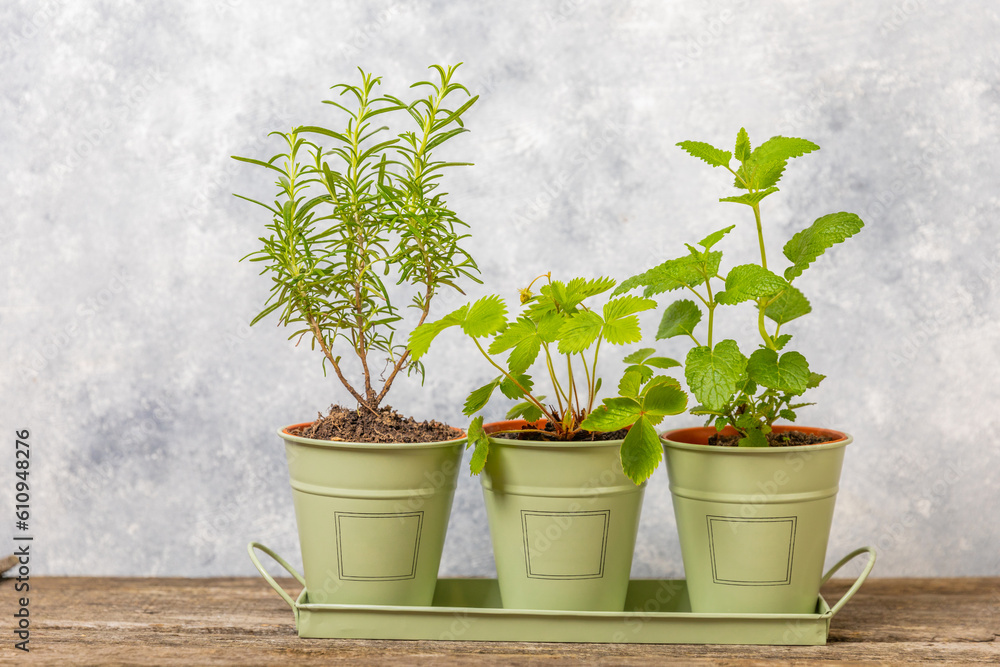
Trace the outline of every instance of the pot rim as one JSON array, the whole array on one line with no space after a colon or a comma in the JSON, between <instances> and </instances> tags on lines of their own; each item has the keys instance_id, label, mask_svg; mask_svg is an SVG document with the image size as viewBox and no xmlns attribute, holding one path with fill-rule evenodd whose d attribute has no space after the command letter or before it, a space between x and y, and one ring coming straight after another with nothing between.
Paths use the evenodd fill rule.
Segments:
<instances>
[{"instance_id":1,"label":"pot rim","mask_svg":"<svg viewBox=\"0 0 1000 667\"><path fill-rule=\"evenodd\" d=\"M559 441L523 440L504 438L495 438L490 435L489 440L491 444L496 444L504 446L540 449L569 449L590 448L611 447L620 448L624 439L589 441ZM504 420L483 424L484 431L488 434L509 426L522 426L528 423L525 419L517 419L513 420ZM537 424L543 424L548 421L543 419L533 423Z\"/></svg>"},{"instance_id":2,"label":"pot rim","mask_svg":"<svg viewBox=\"0 0 1000 667\"><path fill-rule=\"evenodd\" d=\"M853 443L853 437L848 433L832 429L819 427L803 426L796 424L775 424L772 428L778 432L796 430L807 432L826 434L837 437L837 440L809 445L799 445L792 447L720 447L674 440L670 438L684 432L715 430L713 426L686 427L672 430L659 434L661 441L665 447L706 453L713 452L722 455L746 455L755 456L782 455L794 452L806 451L810 452L841 448ZM723 431L733 428L729 425Z\"/></svg>"},{"instance_id":3,"label":"pot rim","mask_svg":"<svg viewBox=\"0 0 1000 667\"><path fill-rule=\"evenodd\" d=\"M466 432L456 427L452 427L461 436L451 440L410 443L365 443L342 441L334 441L310 438L294 435L288 432L289 429L305 427L315 423L311 421L290 425L277 430L278 435L287 442L293 442L297 444L336 449L357 449L380 450L407 449L424 449L449 447L461 444L468 438Z\"/></svg>"}]
</instances>

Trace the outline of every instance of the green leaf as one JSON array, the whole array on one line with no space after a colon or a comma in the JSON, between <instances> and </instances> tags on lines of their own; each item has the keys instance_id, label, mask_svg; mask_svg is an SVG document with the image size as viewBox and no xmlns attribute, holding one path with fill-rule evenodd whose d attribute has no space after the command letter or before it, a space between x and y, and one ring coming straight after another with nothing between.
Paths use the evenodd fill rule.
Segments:
<instances>
[{"instance_id":1,"label":"green leaf","mask_svg":"<svg viewBox=\"0 0 1000 667\"><path fill-rule=\"evenodd\" d=\"M786 408L779 411L779 417L788 421L794 422L796 419L796 413L790 409Z\"/></svg>"},{"instance_id":2,"label":"green leaf","mask_svg":"<svg viewBox=\"0 0 1000 667\"><path fill-rule=\"evenodd\" d=\"M692 348L687 355L685 367L685 377L690 388L700 403L710 410L719 411L730 402L736 390L737 385L744 376L747 361L734 340L726 339L717 344L714 349L703 346Z\"/></svg>"},{"instance_id":3,"label":"green leaf","mask_svg":"<svg viewBox=\"0 0 1000 667\"><path fill-rule=\"evenodd\" d=\"M738 134L735 147L735 155L736 159L742 162L746 161L750 157L751 149L749 138L745 128L741 128Z\"/></svg>"},{"instance_id":4,"label":"green leaf","mask_svg":"<svg viewBox=\"0 0 1000 667\"><path fill-rule=\"evenodd\" d=\"M745 264L733 268L729 273L726 280L726 290L716 295L716 299L718 303L731 305L776 294L790 286L783 278L756 264Z\"/></svg>"},{"instance_id":5,"label":"green leaf","mask_svg":"<svg viewBox=\"0 0 1000 667\"><path fill-rule=\"evenodd\" d=\"M810 372L809 377L807 384L807 388L814 388L819 386L822 381L826 378L826 376L818 373Z\"/></svg>"},{"instance_id":6,"label":"green leaf","mask_svg":"<svg viewBox=\"0 0 1000 667\"><path fill-rule=\"evenodd\" d=\"M613 432L632 424L642 413L641 406L637 400L627 397L605 398L603 404L594 409L583 421L580 425L582 429L595 432Z\"/></svg>"},{"instance_id":7,"label":"green leaf","mask_svg":"<svg viewBox=\"0 0 1000 667\"><path fill-rule=\"evenodd\" d=\"M622 297L610 300L603 308L604 318L606 322L622 319L632 314L656 308L656 302L647 298L643 298L631 295L627 295Z\"/></svg>"},{"instance_id":8,"label":"green leaf","mask_svg":"<svg viewBox=\"0 0 1000 667\"><path fill-rule=\"evenodd\" d=\"M500 384L504 377L500 376L485 385L472 391L466 399L463 409L463 414L469 416L481 410L488 402L493 392Z\"/></svg>"},{"instance_id":9,"label":"green leaf","mask_svg":"<svg viewBox=\"0 0 1000 667\"><path fill-rule=\"evenodd\" d=\"M720 198L719 202L741 203L752 207L760 202L764 198L774 193L780 191L775 187L768 187L767 189L751 193L747 193L742 195Z\"/></svg>"},{"instance_id":10,"label":"green leaf","mask_svg":"<svg viewBox=\"0 0 1000 667\"><path fill-rule=\"evenodd\" d=\"M724 167L728 166L732 156L730 152L716 148L705 142L689 141L683 141L676 144L691 155L704 161L714 167Z\"/></svg>"},{"instance_id":11,"label":"green leaf","mask_svg":"<svg viewBox=\"0 0 1000 667\"><path fill-rule=\"evenodd\" d=\"M766 141L754 150L747 161L741 166L737 173L756 190L764 190L777 184L781 177L789 159L794 158L819 149L817 145L805 139L776 136ZM745 185L737 179L735 185L746 189Z\"/></svg>"},{"instance_id":12,"label":"green leaf","mask_svg":"<svg viewBox=\"0 0 1000 667\"><path fill-rule=\"evenodd\" d=\"M642 403L643 411L649 415L661 418L667 415L675 415L684 411L687 405L687 394L678 388L669 384L658 384L645 392ZM652 423L658 423L661 419L657 419Z\"/></svg>"},{"instance_id":13,"label":"green leaf","mask_svg":"<svg viewBox=\"0 0 1000 667\"><path fill-rule=\"evenodd\" d=\"M648 365L644 363L642 364L637 364L626 367L625 372L626 373L634 372L639 374L641 383L645 382L654 375L654 370Z\"/></svg>"},{"instance_id":14,"label":"green leaf","mask_svg":"<svg viewBox=\"0 0 1000 667\"><path fill-rule=\"evenodd\" d=\"M545 343L554 343L558 338L559 332L564 322L563 317L559 312L551 311L544 314L539 320L537 324L538 337Z\"/></svg>"},{"instance_id":15,"label":"green leaf","mask_svg":"<svg viewBox=\"0 0 1000 667\"><path fill-rule=\"evenodd\" d=\"M445 329L451 326L460 325L465 321L469 306L465 305L435 322L431 323L425 322L411 332L408 341L408 347L411 352L411 358L415 361L419 360L428 350L435 337Z\"/></svg>"},{"instance_id":16,"label":"green leaf","mask_svg":"<svg viewBox=\"0 0 1000 667\"><path fill-rule=\"evenodd\" d=\"M605 321L602 333L604 340L614 344L624 344L638 342L642 339L638 318L633 314L656 308L656 301L631 295L627 295L610 301L603 308Z\"/></svg>"},{"instance_id":17,"label":"green leaf","mask_svg":"<svg viewBox=\"0 0 1000 667\"><path fill-rule=\"evenodd\" d=\"M792 338L792 334L782 334L774 339L775 347L779 350L783 349Z\"/></svg>"},{"instance_id":18,"label":"green leaf","mask_svg":"<svg viewBox=\"0 0 1000 667\"><path fill-rule=\"evenodd\" d=\"M538 356L542 341L535 323L527 318L521 318L511 324L493 340L489 347L490 354L497 354L513 347L513 349L508 358L508 368L513 373L521 373L528 369Z\"/></svg>"},{"instance_id":19,"label":"green leaf","mask_svg":"<svg viewBox=\"0 0 1000 667\"><path fill-rule=\"evenodd\" d=\"M637 350L624 357L623 361L626 363L633 364L642 363L653 354L655 353L655 348L644 348Z\"/></svg>"},{"instance_id":20,"label":"green leaf","mask_svg":"<svg viewBox=\"0 0 1000 667\"><path fill-rule=\"evenodd\" d=\"M787 352L779 358L777 351L765 348L756 350L752 353L747 363L746 370L750 379L762 386L797 395L803 393L807 387L810 376L808 364L804 356L798 352L793 351Z\"/></svg>"},{"instance_id":21,"label":"green leaf","mask_svg":"<svg viewBox=\"0 0 1000 667\"><path fill-rule=\"evenodd\" d=\"M769 445L766 435L758 428L751 428L746 431L747 435L738 441L738 447L768 447Z\"/></svg>"},{"instance_id":22,"label":"green leaf","mask_svg":"<svg viewBox=\"0 0 1000 667\"><path fill-rule=\"evenodd\" d=\"M663 447L652 423L645 417L640 417L629 430L621 446L621 460L624 472L634 483L640 484L647 480L658 466L663 454Z\"/></svg>"},{"instance_id":23,"label":"green leaf","mask_svg":"<svg viewBox=\"0 0 1000 667\"><path fill-rule=\"evenodd\" d=\"M642 373L639 371L628 370L624 374L618 386L618 391L621 396L633 398L637 398L643 381Z\"/></svg>"},{"instance_id":24,"label":"green leaf","mask_svg":"<svg viewBox=\"0 0 1000 667\"><path fill-rule=\"evenodd\" d=\"M483 416L481 415L473 420L468 429L467 449L474 446L474 451L470 461L470 470L473 475L477 475L481 473L485 465L489 450L489 440L487 435L483 429Z\"/></svg>"},{"instance_id":25,"label":"green leaf","mask_svg":"<svg viewBox=\"0 0 1000 667\"><path fill-rule=\"evenodd\" d=\"M693 301L685 299L676 301L664 311L656 338L657 340L683 335L691 335L703 316L699 307Z\"/></svg>"},{"instance_id":26,"label":"green leaf","mask_svg":"<svg viewBox=\"0 0 1000 667\"><path fill-rule=\"evenodd\" d=\"M839 212L820 217L811 226L794 235L783 248L783 254L794 264L783 272L786 279L791 280L798 276L827 249L859 232L864 226L863 222L855 213Z\"/></svg>"},{"instance_id":27,"label":"green leaf","mask_svg":"<svg viewBox=\"0 0 1000 667\"><path fill-rule=\"evenodd\" d=\"M736 227L732 225L721 230L714 232L698 242L698 245L702 246L706 251L709 250L719 241L732 230Z\"/></svg>"},{"instance_id":28,"label":"green leaf","mask_svg":"<svg viewBox=\"0 0 1000 667\"><path fill-rule=\"evenodd\" d=\"M528 401L524 401L514 405L506 414L506 419L513 419L522 418L531 423L537 422L542 416L542 411L534 404ZM539 396L539 401L544 400L545 396Z\"/></svg>"},{"instance_id":29,"label":"green leaf","mask_svg":"<svg viewBox=\"0 0 1000 667\"><path fill-rule=\"evenodd\" d=\"M465 333L474 338L480 338L498 333L506 328L506 306L502 299L495 295L488 295L475 302L470 306L462 326Z\"/></svg>"},{"instance_id":30,"label":"green leaf","mask_svg":"<svg viewBox=\"0 0 1000 667\"><path fill-rule=\"evenodd\" d=\"M508 378L503 378L499 386L502 393L507 397L511 399L517 399L524 396L524 392ZM522 373L516 373L511 376L529 393L533 386L533 381L531 377Z\"/></svg>"},{"instance_id":31,"label":"green leaf","mask_svg":"<svg viewBox=\"0 0 1000 667\"><path fill-rule=\"evenodd\" d=\"M717 274L722 256L721 252L706 252L703 259L690 254L685 256L667 261L641 274L632 277L621 283L614 293L615 295L626 292L639 286L645 286L644 295L647 297L685 287L696 287L705 281L703 270L711 277Z\"/></svg>"},{"instance_id":32,"label":"green leaf","mask_svg":"<svg viewBox=\"0 0 1000 667\"><path fill-rule=\"evenodd\" d=\"M667 369L681 366L680 362L671 358L663 357L651 357L644 362L646 365L662 369Z\"/></svg>"},{"instance_id":33,"label":"green leaf","mask_svg":"<svg viewBox=\"0 0 1000 667\"><path fill-rule=\"evenodd\" d=\"M559 332L559 338L558 351L563 354L579 353L588 348L601 334L604 323L601 317L592 311L579 311L566 319Z\"/></svg>"},{"instance_id":34,"label":"green leaf","mask_svg":"<svg viewBox=\"0 0 1000 667\"><path fill-rule=\"evenodd\" d=\"M779 324L784 324L811 312L811 305L802 292L795 287L790 285L783 291L765 309L765 316Z\"/></svg>"}]
</instances>

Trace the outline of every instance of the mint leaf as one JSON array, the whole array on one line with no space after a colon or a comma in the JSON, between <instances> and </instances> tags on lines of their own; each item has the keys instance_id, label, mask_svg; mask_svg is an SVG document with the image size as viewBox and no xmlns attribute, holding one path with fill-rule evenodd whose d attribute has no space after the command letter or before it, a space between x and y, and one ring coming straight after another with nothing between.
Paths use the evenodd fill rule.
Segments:
<instances>
[{"instance_id":1,"label":"mint leaf","mask_svg":"<svg viewBox=\"0 0 1000 667\"><path fill-rule=\"evenodd\" d=\"M827 249L859 232L864 226L863 222L855 213L839 212L823 216L818 219L809 227L795 234L783 248L783 254L794 264L783 272L786 279L791 280L798 276Z\"/></svg>"},{"instance_id":2,"label":"mint leaf","mask_svg":"<svg viewBox=\"0 0 1000 667\"><path fill-rule=\"evenodd\" d=\"M819 149L818 145L803 139L778 136L769 139L752 152L749 158L737 171L738 177L733 185L745 189L764 190L777 184L781 177L789 159L794 158Z\"/></svg>"},{"instance_id":3,"label":"mint leaf","mask_svg":"<svg viewBox=\"0 0 1000 667\"><path fill-rule=\"evenodd\" d=\"M656 338L658 340L683 335L690 335L702 318L702 314L698 306L693 301L686 299L675 301L664 311Z\"/></svg>"},{"instance_id":4,"label":"mint leaf","mask_svg":"<svg viewBox=\"0 0 1000 667\"><path fill-rule=\"evenodd\" d=\"M640 484L648 479L657 467L663 455L663 448L655 429L646 417L640 417L629 430L621 446L621 460L624 472L635 484Z\"/></svg>"},{"instance_id":5,"label":"mint leaf","mask_svg":"<svg viewBox=\"0 0 1000 667\"><path fill-rule=\"evenodd\" d=\"M474 451L470 461L470 470L472 474L476 475L480 474L485 465L489 450L489 439L483 428L483 416L481 415L473 420L468 429L467 448L474 447Z\"/></svg>"},{"instance_id":6,"label":"mint leaf","mask_svg":"<svg viewBox=\"0 0 1000 667\"><path fill-rule=\"evenodd\" d=\"M469 306L465 305L435 322L431 323L425 322L412 331L408 339L408 345L413 361L419 360L428 350L435 337L448 327L462 324L465 320Z\"/></svg>"},{"instance_id":7,"label":"mint leaf","mask_svg":"<svg viewBox=\"0 0 1000 667\"><path fill-rule=\"evenodd\" d=\"M782 334L774 339L775 347L779 350L783 349L792 338L792 334Z\"/></svg>"},{"instance_id":8,"label":"mint leaf","mask_svg":"<svg viewBox=\"0 0 1000 667\"><path fill-rule=\"evenodd\" d=\"M738 441L738 447L768 447L769 445L766 435L758 428L751 428L746 431L747 435Z\"/></svg>"},{"instance_id":9,"label":"mint leaf","mask_svg":"<svg viewBox=\"0 0 1000 667\"><path fill-rule=\"evenodd\" d=\"M592 311L578 311L565 320L559 331L559 338L558 351L563 354L579 353L588 348L597 338L601 334L604 323L601 317Z\"/></svg>"},{"instance_id":10,"label":"mint leaf","mask_svg":"<svg viewBox=\"0 0 1000 667\"><path fill-rule=\"evenodd\" d=\"M749 159L751 151L750 141L745 128L741 128L738 134L735 147L735 156L737 160L743 162Z\"/></svg>"},{"instance_id":11,"label":"mint leaf","mask_svg":"<svg viewBox=\"0 0 1000 667\"><path fill-rule=\"evenodd\" d=\"M735 228L735 224L720 230L714 232L698 242L698 245L702 246L706 251L709 250L719 241L733 229Z\"/></svg>"},{"instance_id":12,"label":"mint leaf","mask_svg":"<svg viewBox=\"0 0 1000 667\"><path fill-rule=\"evenodd\" d=\"M779 191L777 187L768 187L767 189L751 193L747 193L742 195L720 198L719 202L724 202L739 203L751 206L758 204L761 200L769 195Z\"/></svg>"},{"instance_id":13,"label":"mint leaf","mask_svg":"<svg viewBox=\"0 0 1000 667\"><path fill-rule=\"evenodd\" d=\"M497 295L489 295L478 300L471 305L464 320L461 325L466 334L475 338L480 338L498 333L506 327L506 305Z\"/></svg>"},{"instance_id":14,"label":"mint leaf","mask_svg":"<svg viewBox=\"0 0 1000 667\"><path fill-rule=\"evenodd\" d=\"M747 363L746 370L750 379L763 386L783 392L797 395L802 393L806 390L810 377L810 373L807 361L803 355L794 351L787 352L779 357L776 351L764 348L756 350L750 357Z\"/></svg>"},{"instance_id":15,"label":"mint leaf","mask_svg":"<svg viewBox=\"0 0 1000 667\"><path fill-rule=\"evenodd\" d=\"M663 357L651 357L644 362L646 365L662 369L667 369L681 366L681 363L671 358Z\"/></svg>"},{"instance_id":16,"label":"mint leaf","mask_svg":"<svg viewBox=\"0 0 1000 667\"><path fill-rule=\"evenodd\" d=\"M728 166L732 156L730 152L716 148L705 142L689 141L683 141L676 144L691 155L704 161L714 167L724 167Z\"/></svg>"},{"instance_id":17,"label":"mint leaf","mask_svg":"<svg viewBox=\"0 0 1000 667\"><path fill-rule=\"evenodd\" d=\"M473 390L466 399L463 409L463 414L470 416L483 408L488 402L493 392L500 384L504 377L500 376L490 382L477 389Z\"/></svg>"},{"instance_id":18,"label":"mint leaf","mask_svg":"<svg viewBox=\"0 0 1000 667\"><path fill-rule=\"evenodd\" d=\"M733 268L729 273L726 280L726 290L716 295L716 302L730 305L776 294L789 286L785 280L757 264L745 264Z\"/></svg>"},{"instance_id":19,"label":"mint leaf","mask_svg":"<svg viewBox=\"0 0 1000 667\"><path fill-rule=\"evenodd\" d=\"M717 344L714 349L703 346L692 348L687 355L685 367L685 377L689 387L701 404L711 411L719 411L733 398L738 383L744 375L747 362L734 340L726 339Z\"/></svg>"},{"instance_id":20,"label":"mint leaf","mask_svg":"<svg viewBox=\"0 0 1000 667\"><path fill-rule=\"evenodd\" d=\"M819 386L822 381L826 378L826 376L818 373L810 372L809 377L807 384L807 388L814 388Z\"/></svg>"},{"instance_id":21,"label":"mint leaf","mask_svg":"<svg viewBox=\"0 0 1000 667\"><path fill-rule=\"evenodd\" d=\"M703 270L711 277L717 274L722 256L721 252L706 252L703 257L688 255L667 261L643 273L623 281L615 291L615 295L626 292L639 286L647 286L643 294L647 297L688 286L694 288L705 281Z\"/></svg>"},{"instance_id":22,"label":"mint leaf","mask_svg":"<svg viewBox=\"0 0 1000 667\"><path fill-rule=\"evenodd\" d=\"M599 432L612 432L633 424L642 413L640 403L632 398L627 397L605 398L603 404L594 409L583 421L580 425L583 430Z\"/></svg>"},{"instance_id":23,"label":"mint leaf","mask_svg":"<svg viewBox=\"0 0 1000 667\"><path fill-rule=\"evenodd\" d=\"M675 415L683 412L687 405L687 394L676 387L669 384L657 384L645 392L643 397L642 406L643 412L652 417L652 423L659 423L665 415Z\"/></svg>"},{"instance_id":24,"label":"mint leaf","mask_svg":"<svg viewBox=\"0 0 1000 667\"><path fill-rule=\"evenodd\" d=\"M789 285L779 296L765 308L765 316L779 324L784 324L811 312L811 305L805 296L796 287Z\"/></svg>"}]
</instances>

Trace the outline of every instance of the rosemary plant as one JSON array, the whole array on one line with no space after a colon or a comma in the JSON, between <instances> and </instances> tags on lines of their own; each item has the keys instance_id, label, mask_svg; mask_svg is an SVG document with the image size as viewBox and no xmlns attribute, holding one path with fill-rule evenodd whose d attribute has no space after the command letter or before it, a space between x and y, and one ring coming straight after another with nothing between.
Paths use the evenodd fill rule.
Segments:
<instances>
[{"instance_id":1,"label":"rosemary plant","mask_svg":"<svg viewBox=\"0 0 1000 667\"><path fill-rule=\"evenodd\" d=\"M335 85L336 98L324 102L336 108L346 122L340 130L311 125L273 134L283 139L286 149L265 161L233 155L236 160L259 166L275 174L278 193L273 205L235 195L269 210L268 235L260 237L261 247L243 259L264 264L262 274L271 277L271 296L251 324L277 312L280 324L295 328L290 338L307 336L322 351L324 374L328 363L360 408L376 412L400 372L416 372L423 378L425 369L395 332L403 317L387 283L406 286L412 293L411 305L419 314L418 325L426 320L435 296L444 288L459 290L458 281L466 277L479 283L477 265L461 244L468 226L448 207L440 181L448 168L470 164L435 159L434 151L466 130L462 118L478 98L453 79L458 66L432 66L434 77L411 85L421 95L412 102L376 93L381 79L361 70L361 83ZM340 353L348 349L357 362L353 371ZM371 364L381 355L386 368L377 375ZM389 120L410 126L390 130Z\"/></svg>"}]
</instances>

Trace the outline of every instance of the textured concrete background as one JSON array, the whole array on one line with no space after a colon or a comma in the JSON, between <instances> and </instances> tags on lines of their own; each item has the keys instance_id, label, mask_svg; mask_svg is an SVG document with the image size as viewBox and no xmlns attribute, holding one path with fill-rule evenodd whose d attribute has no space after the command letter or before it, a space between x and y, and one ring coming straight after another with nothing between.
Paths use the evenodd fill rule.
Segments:
<instances>
[{"instance_id":1,"label":"textured concrete background","mask_svg":"<svg viewBox=\"0 0 1000 667\"><path fill-rule=\"evenodd\" d=\"M2 202L0 306L0 430L4 437L0 507L13 507L12 442L14 429L31 428L35 572L52 574L251 575L244 545L258 538L299 560L284 453L274 428L306 419L348 394L322 374L318 352L293 347L272 320L251 330L246 325L266 298L267 282L239 258L252 250L266 220L230 192L271 197L265 175L228 159L231 154L270 156L266 131L330 119L328 86L354 77L357 64L384 76L388 90L400 90L432 63L465 61L463 80L482 96L454 153L477 163L451 180L452 204L473 226L471 246L491 290L515 299L515 289L540 272L622 278L674 255L709 231L740 222L725 246L730 266L753 258L755 243L743 208L714 203L729 193L727 179L672 146L681 139L701 139L730 147L741 124L757 143L776 133L814 139L824 150L793 162L782 188L763 208L774 256L789 235L828 211L854 210L868 223L863 233L824 258L800 280L815 313L789 327L814 368L830 375L802 420L852 432L830 548L831 561L859 544L879 546L878 575L1000 575L998 406L1000 402L1000 235L998 231L1000 20L994 2L737 0L709 2L261 2L222 0L211 2L5 2L0 12ZM460 423L464 394L490 375L466 344L433 349L426 387L399 381L390 403L408 413ZM479 484L463 474L443 562L443 573L489 575L493 567ZM677 576L682 569L663 467L649 484L634 570L637 576ZM753 336L729 315L722 326L747 345ZM663 353L683 355L682 342L659 344ZM440 302L438 316L459 301Z\"/></svg>"}]
</instances>

